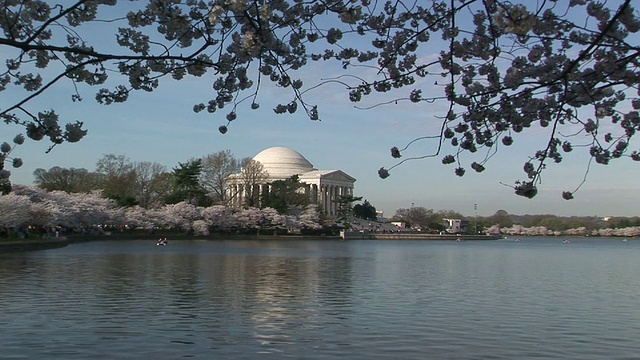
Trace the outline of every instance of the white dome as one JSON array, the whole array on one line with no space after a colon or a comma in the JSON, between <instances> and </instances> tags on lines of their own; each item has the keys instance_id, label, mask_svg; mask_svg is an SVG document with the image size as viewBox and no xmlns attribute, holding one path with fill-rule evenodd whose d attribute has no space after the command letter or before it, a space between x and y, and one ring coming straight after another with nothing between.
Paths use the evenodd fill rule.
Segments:
<instances>
[{"instance_id":1,"label":"white dome","mask_svg":"<svg viewBox=\"0 0 640 360\"><path fill-rule=\"evenodd\" d=\"M306 158L296 151L285 147L273 147L266 149L256 155L253 160L260 162L269 174L271 178L281 179L285 179L294 175L305 173L314 170L313 166Z\"/></svg>"}]
</instances>

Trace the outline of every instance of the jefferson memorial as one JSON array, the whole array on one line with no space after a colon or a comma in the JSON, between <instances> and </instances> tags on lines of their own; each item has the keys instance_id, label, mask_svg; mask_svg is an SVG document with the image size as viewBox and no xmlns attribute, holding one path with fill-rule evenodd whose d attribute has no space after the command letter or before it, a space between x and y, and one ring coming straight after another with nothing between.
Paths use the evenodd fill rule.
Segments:
<instances>
[{"instance_id":1,"label":"jefferson memorial","mask_svg":"<svg viewBox=\"0 0 640 360\"><path fill-rule=\"evenodd\" d=\"M286 147L271 147L260 152L253 159L261 164L268 176L264 183L257 185L257 189L261 194L269 191L270 185L273 181L287 179L294 175L298 175L300 183L304 184L304 192L308 195L311 202L319 205L321 210L327 215L336 215L337 209L336 198L342 195L353 195L354 184L356 179L340 170L318 170L302 155L296 151ZM244 204L245 186L237 173L229 179L229 186L230 193L237 194L232 205L237 206Z\"/></svg>"}]
</instances>

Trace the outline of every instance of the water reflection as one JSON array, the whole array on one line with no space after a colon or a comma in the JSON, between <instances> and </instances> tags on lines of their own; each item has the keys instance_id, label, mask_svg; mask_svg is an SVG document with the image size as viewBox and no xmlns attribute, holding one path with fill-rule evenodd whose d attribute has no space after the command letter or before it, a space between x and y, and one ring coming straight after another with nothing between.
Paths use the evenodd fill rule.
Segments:
<instances>
[{"instance_id":1,"label":"water reflection","mask_svg":"<svg viewBox=\"0 0 640 360\"><path fill-rule=\"evenodd\" d=\"M0 254L0 323L3 329L0 345L4 357L51 358L212 358L250 359L262 356L319 359L346 357L353 359L421 358L492 359L562 358L567 359L632 358L640 349L632 335L640 332L640 313L637 309L640 243L624 243L625 249L600 242L582 244L577 240L568 247L549 242L539 244L487 242L482 243L289 241L261 242L224 241L214 242L174 242L168 247L155 247L153 241L78 243L67 248L22 254Z\"/></svg>"},{"instance_id":2,"label":"water reflection","mask_svg":"<svg viewBox=\"0 0 640 360\"><path fill-rule=\"evenodd\" d=\"M95 322L104 325L99 333L101 340L112 341L118 339L124 327L113 323L128 323L122 314L133 312L156 316L172 322L172 329L181 335L169 341L183 344L195 344L194 336L201 337L203 329L199 326L196 331L192 326L193 320L205 327L207 332L215 333L225 328L254 339L264 352L277 351L280 346L288 344L302 331L309 332L320 327L319 323L337 323L348 318L351 310L351 259L348 248L341 249L331 257L319 256L317 243L282 244L278 243L239 243L235 248L227 245L217 251L185 251L174 243L171 247L174 251L166 251L169 247L159 254L115 252L103 255L87 253L70 263L54 258L44 258L43 273L76 279L80 290L73 297L79 299L89 294L95 297L90 313L100 313ZM151 322L145 332L161 332L166 324ZM128 336L141 336L141 330L124 334ZM53 279L43 279L54 285ZM302 341L316 341L311 337ZM228 339L222 343L234 342Z\"/></svg>"}]
</instances>

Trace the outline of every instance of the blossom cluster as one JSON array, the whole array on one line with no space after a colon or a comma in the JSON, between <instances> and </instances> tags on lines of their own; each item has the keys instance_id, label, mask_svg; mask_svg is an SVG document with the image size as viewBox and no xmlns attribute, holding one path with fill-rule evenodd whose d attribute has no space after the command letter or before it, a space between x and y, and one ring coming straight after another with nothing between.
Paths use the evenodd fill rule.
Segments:
<instances>
[{"instance_id":1,"label":"blossom cluster","mask_svg":"<svg viewBox=\"0 0 640 360\"><path fill-rule=\"evenodd\" d=\"M14 146L6 142L0 143L0 180L8 180L11 174L10 171L5 169L5 164L8 160L14 168L18 168L22 166L23 162L21 158L15 157L10 157L10 155L16 146L24 143L25 139L22 134L19 134L14 137L13 142Z\"/></svg>"},{"instance_id":2,"label":"blossom cluster","mask_svg":"<svg viewBox=\"0 0 640 360\"><path fill-rule=\"evenodd\" d=\"M638 82L640 78L636 55L640 19L630 0L613 4L587 0L561 4L556 2L532 3L493 0L464 6L464 13L443 1L431 8L401 13L397 18L380 16L380 20L401 30L380 33L387 37L372 40L373 47L380 49L375 58L385 79L361 82L352 86L349 96L352 101L359 102L375 93L385 93L401 87L411 88L408 96L398 99L415 103L442 100L449 102L448 110L434 117L443 120L436 153L409 157L408 146L399 152L397 145L391 149L392 158L404 158L390 168L382 168L377 172L382 179L388 177L392 168L409 160L442 156L442 164L457 164L453 172L462 177L465 173L461 156L471 155L470 167L477 172L484 171L490 159L500 146L511 146L521 133L530 131L545 132L549 137L530 158L525 160L525 178L517 181L513 187L516 194L527 197L535 197L541 174L549 162L562 163L565 154L577 148L587 149L597 164L606 164L623 156L640 161L640 152L630 147L632 139L640 128L637 111L640 107ZM446 45L440 48L439 62L430 62L429 52L420 51L435 32L441 32ZM367 18L367 27L381 30L381 24ZM576 190L562 192L563 199L571 199ZM430 76L444 77L434 82L420 81ZM425 136L410 141L409 145L433 137ZM439 95L433 88L433 83L444 91ZM467 21L469 13L473 21Z\"/></svg>"},{"instance_id":3,"label":"blossom cluster","mask_svg":"<svg viewBox=\"0 0 640 360\"><path fill-rule=\"evenodd\" d=\"M46 1L7 1L0 10L0 46L6 47L6 61L0 71L0 90L28 94L0 111L0 120L26 127L27 137L37 140L47 137L54 144L80 140L86 132L80 122L60 126L55 110L30 109L31 101L63 81L70 81L75 89L70 98L80 102L84 85L99 87L94 98L103 105L126 101L131 91L154 91L166 75L178 80L191 76L211 80L212 93L197 101L192 110L207 113L223 122L215 127L226 134L245 109L260 109L259 94L265 83L282 89L282 99L271 108L277 114L292 114L304 111L312 121L320 118L318 106L307 102L307 94L320 83L342 84L350 101L379 104L442 102L441 113L425 115L425 122L441 121L435 153L404 157L398 164L415 158L441 157L444 164L456 164L453 173L463 177L467 164L477 172L484 171L497 148L509 146L530 131L544 132L547 137L530 157L524 160L526 170L513 188L517 195L535 197L541 174L549 163L561 163L571 150L585 151L600 165L625 157L640 161L640 150L634 149L633 139L640 128L640 65L637 54L640 19L632 0L609 2L594 0L519 2L504 0L457 2L437 0L405 6L402 2L373 2L369 0L283 1L220 0L209 2L185 0L158 0L133 4L114 1L77 1L67 5ZM333 62L343 70L331 78L305 70L314 62ZM115 42L91 42L84 32L99 31L115 34ZM389 178L391 167L378 170L379 177ZM391 154L395 160L404 155L394 146ZM563 192L568 200L576 191Z\"/></svg>"},{"instance_id":4,"label":"blossom cluster","mask_svg":"<svg viewBox=\"0 0 640 360\"><path fill-rule=\"evenodd\" d=\"M321 225L320 216L316 206L309 206L297 215L280 215L274 209L268 208L263 209L251 208L244 209L221 206L200 207L184 202L148 209L137 206L131 207L118 207L114 201L103 197L99 191L88 193L68 193L61 191L47 192L36 187L16 185L12 193L0 197L0 213L4 214L0 220L0 227L14 228L28 226L60 226L77 231L89 229L98 225L125 226L129 228L154 229L160 228L181 230L199 235L207 235L212 231L229 232L240 230L276 229L283 230L320 229Z\"/></svg>"},{"instance_id":5,"label":"blossom cluster","mask_svg":"<svg viewBox=\"0 0 640 360\"><path fill-rule=\"evenodd\" d=\"M494 225L486 230L488 234L498 235L521 236L560 236L564 235L575 236L589 236L612 237L636 237L640 236L640 227L636 226L621 228L606 228L590 230L584 227L569 229L563 231L551 230L544 226L525 227L521 225L515 225L508 228Z\"/></svg>"}]
</instances>

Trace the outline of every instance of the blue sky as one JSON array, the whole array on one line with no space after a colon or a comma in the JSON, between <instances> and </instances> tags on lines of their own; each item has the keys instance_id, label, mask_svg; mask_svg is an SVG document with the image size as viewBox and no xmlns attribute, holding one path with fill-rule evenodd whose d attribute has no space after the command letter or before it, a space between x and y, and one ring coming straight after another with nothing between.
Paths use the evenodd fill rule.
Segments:
<instances>
[{"instance_id":1,"label":"blue sky","mask_svg":"<svg viewBox=\"0 0 640 360\"><path fill-rule=\"evenodd\" d=\"M151 161L166 165L169 170L180 162L228 149L238 158L251 157L270 146L285 146L300 152L318 169L340 169L356 178L355 195L361 196L387 216L393 215L397 209L418 206L439 210L454 210L466 215L474 215L474 203L479 215L490 215L501 209L514 214L555 214L559 215L640 216L640 164L625 158L606 166L593 164L586 182L571 201L562 200L561 191L574 189L582 181L589 159L579 149L565 156L565 160L561 165L550 164L542 178L537 198L529 199L516 196L508 185L523 177L522 164L547 141L545 129L532 129L516 137L512 148L502 147L486 166L488 170L479 174L467 167L475 158L463 156L468 173L462 178L453 174L454 165L441 165L441 156L408 162L392 170L389 178L380 180L376 171L383 166L388 168L395 164L389 149L393 146L403 147L415 137L437 134L440 124L435 116L444 114L445 104L415 104L403 102L362 110L354 108L344 88L336 84L327 84L307 94L307 102L319 104L321 121L310 121L302 111L292 115L277 115L271 109L280 101L286 103L292 98L289 92L264 85L259 97L260 109L254 112L243 105L238 111L238 117L224 136L218 132L218 127L226 123L224 111L197 114L192 111L193 104L207 101L213 96L211 86L214 76L210 73L201 78L188 78L179 82L168 79L163 80L159 89L151 93L135 92L126 103L103 106L93 100L97 88L80 87L80 91L85 100L79 103L71 103L72 87L70 83L62 83L32 102L32 109L56 109L64 123L81 120L90 133L78 144L62 144L46 155L47 142L26 141L12 155L23 158L24 164L20 169L11 169L13 183L32 184L34 169L56 166L95 169L96 162L106 153L123 154L133 161ZM335 75L337 70L326 64L312 64L303 70L306 84ZM435 151L436 142L423 141L413 145L404 157L423 155ZM10 141L22 128L3 124L0 141ZM421 85L428 91L438 91L431 78ZM0 107L4 107L15 94L5 93ZM630 148L639 149L637 140ZM361 105L377 103L375 99Z\"/></svg>"},{"instance_id":2,"label":"blue sky","mask_svg":"<svg viewBox=\"0 0 640 360\"><path fill-rule=\"evenodd\" d=\"M44 108L53 107L68 121L82 120L90 133L79 143L58 145L50 154L44 154L49 143L28 141L17 149L13 155L22 157L25 163L20 169L12 169L13 183L32 184L34 169L56 166L95 169L96 162L106 153L124 154L133 161L150 161L160 163L170 168L189 159L228 149L238 158L251 157L270 146L286 146L300 152L318 169L340 169L356 178L355 195L361 196L390 217L398 209L415 205L437 210L444 209L456 210L466 215L474 215L473 205L477 204L479 215L490 215L501 209L516 214L536 214L622 216L638 215L640 166L626 158L606 166L592 165L587 181L572 201L561 200L562 190L573 190L581 181L589 159L574 152L560 165L550 165L544 175L538 196L531 200L513 195L513 190L501 183L511 184L522 176L521 165L545 139L542 132L534 129L520 138L509 148L501 148L488 165L485 172L479 174L469 169L464 177L453 175L453 165L442 165L439 157L407 162L392 170L390 178L382 180L376 174L381 166L390 167L395 163L388 150L393 146L402 146L417 136L433 133L440 126L434 117L436 106L404 103L383 106L368 110L356 110L338 86L330 85L313 92L311 102L320 103L321 121L311 121L302 113L291 115L275 115L271 109L276 97L272 88L261 94L262 108L256 111L241 109L227 134L221 135L216 128L224 122L224 112L195 114L191 109L194 103L205 100L209 85L205 78L177 82L170 80L153 93L134 93L127 103L107 106L98 105L92 99L92 89L82 89L86 100L80 103L70 103L68 91L51 92L37 100ZM435 143L426 141L414 144L405 156L434 152ZM21 128L4 125L5 139L10 140Z\"/></svg>"}]
</instances>

